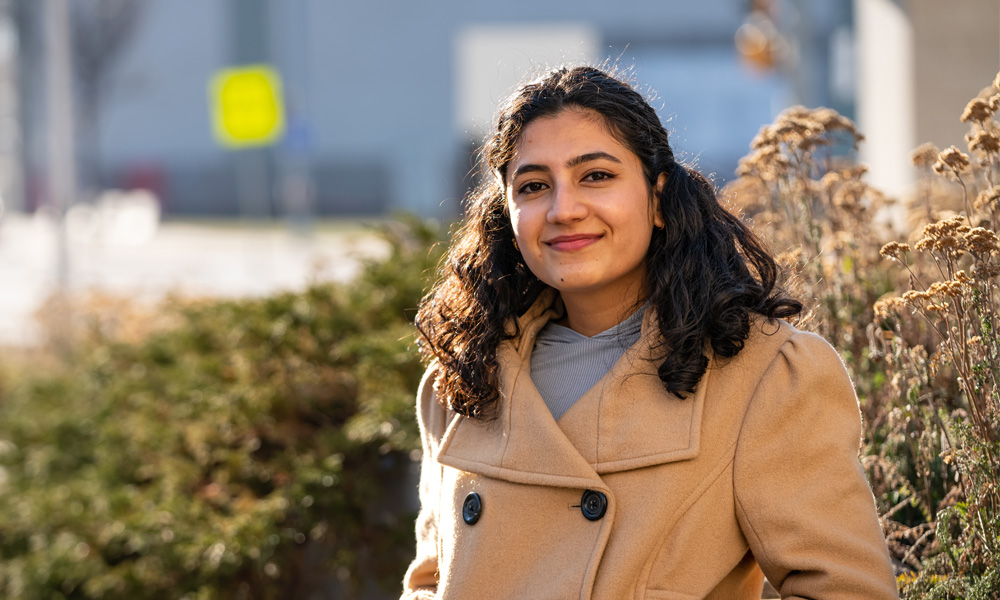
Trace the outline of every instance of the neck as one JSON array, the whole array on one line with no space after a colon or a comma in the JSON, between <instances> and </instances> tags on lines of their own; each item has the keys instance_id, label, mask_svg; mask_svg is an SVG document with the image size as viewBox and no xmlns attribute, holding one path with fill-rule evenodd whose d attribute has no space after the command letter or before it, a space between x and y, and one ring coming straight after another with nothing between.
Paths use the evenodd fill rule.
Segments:
<instances>
[{"instance_id":1,"label":"neck","mask_svg":"<svg viewBox=\"0 0 1000 600\"><path fill-rule=\"evenodd\" d=\"M631 298L632 302L623 302L622 296L597 298L590 294L576 294L560 293L565 309L565 316L557 322L583 335L590 337L614 327L633 314L641 306L641 296L626 296Z\"/></svg>"}]
</instances>

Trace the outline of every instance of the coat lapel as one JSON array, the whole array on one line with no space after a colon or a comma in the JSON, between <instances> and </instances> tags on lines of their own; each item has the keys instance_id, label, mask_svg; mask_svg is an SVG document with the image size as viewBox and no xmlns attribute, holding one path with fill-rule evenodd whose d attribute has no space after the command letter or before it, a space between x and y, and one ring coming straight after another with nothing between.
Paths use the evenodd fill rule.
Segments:
<instances>
[{"instance_id":1,"label":"coat lapel","mask_svg":"<svg viewBox=\"0 0 1000 600\"><path fill-rule=\"evenodd\" d=\"M460 416L455 418L444 434L437 458L439 463L466 471L519 483L571 487L603 487L599 477L559 428L531 380L529 370L531 350L537 333L547 321L558 316L561 311L553 290L547 290L518 321L521 335L498 346L498 361L500 365L500 413L494 421L484 422Z\"/></svg>"},{"instance_id":2,"label":"coat lapel","mask_svg":"<svg viewBox=\"0 0 1000 600\"><path fill-rule=\"evenodd\" d=\"M653 310L648 310L644 319L640 340L627 351L603 378L582 396L557 422L574 446L599 475L692 458L699 452L703 405L711 367L706 372L693 393L683 400L665 390L657 374L658 363L654 359L658 331Z\"/></svg>"},{"instance_id":3,"label":"coat lapel","mask_svg":"<svg viewBox=\"0 0 1000 600\"><path fill-rule=\"evenodd\" d=\"M530 357L535 337L544 324L561 313L561 304L550 289L519 320L521 336L501 344L497 351L500 365L501 413L495 421L483 422L459 416L453 420L444 435L437 460L444 465L518 483L603 489L602 474L692 458L698 454L706 372L695 393L683 400L666 392L656 373L656 363L650 360L658 334L652 310L646 314L640 340L630 348L605 376L556 422L530 379Z\"/></svg>"}]
</instances>

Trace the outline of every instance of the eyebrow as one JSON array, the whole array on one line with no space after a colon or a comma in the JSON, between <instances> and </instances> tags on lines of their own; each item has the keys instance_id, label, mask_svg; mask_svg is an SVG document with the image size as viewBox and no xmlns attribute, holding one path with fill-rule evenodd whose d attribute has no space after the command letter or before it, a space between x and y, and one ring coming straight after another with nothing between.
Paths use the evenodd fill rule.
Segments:
<instances>
[{"instance_id":1,"label":"eyebrow","mask_svg":"<svg viewBox=\"0 0 1000 600\"><path fill-rule=\"evenodd\" d=\"M608 160L615 163L622 164L622 161L616 157L606 152L598 151L581 155L570 159L566 163L566 168L572 168L584 163L596 160ZM520 166L513 174L511 178L512 181L522 174L530 172L549 172L550 170L548 166L537 164L526 164Z\"/></svg>"}]
</instances>

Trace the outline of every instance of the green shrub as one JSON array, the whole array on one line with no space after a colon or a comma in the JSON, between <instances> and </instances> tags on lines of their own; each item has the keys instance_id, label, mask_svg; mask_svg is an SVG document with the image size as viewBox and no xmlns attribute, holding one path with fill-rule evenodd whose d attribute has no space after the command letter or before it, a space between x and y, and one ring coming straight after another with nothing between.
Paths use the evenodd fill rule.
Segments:
<instances>
[{"instance_id":1,"label":"green shrub","mask_svg":"<svg viewBox=\"0 0 1000 600\"><path fill-rule=\"evenodd\" d=\"M398 484L410 472L410 454L419 444L413 414L413 397L422 369L413 347L412 318L428 272L440 256L432 246L442 232L417 222L387 228L390 256L367 264L352 284L315 283L303 291L259 299L196 302L163 307L172 324L128 342L94 328L76 340L73 354L45 369L6 369L0 388L0 598L291 598L334 585L353 590L374 579L396 587L412 551L412 507L388 497L384 487Z\"/></svg>"}]
</instances>

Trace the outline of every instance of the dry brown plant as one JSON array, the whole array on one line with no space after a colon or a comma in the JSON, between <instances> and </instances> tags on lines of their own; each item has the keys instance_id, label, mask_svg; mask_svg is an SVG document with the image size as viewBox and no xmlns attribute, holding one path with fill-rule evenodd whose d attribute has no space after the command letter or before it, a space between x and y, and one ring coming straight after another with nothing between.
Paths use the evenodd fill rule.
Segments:
<instances>
[{"instance_id":1,"label":"dry brown plant","mask_svg":"<svg viewBox=\"0 0 1000 600\"><path fill-rule=\"evenodd\" d=\"M764 126L751 143L752 152L739 163L738 179L726 187L727 194L746 217L752 219L758 232L767 238L787 278L783 284L794 295L804 300L808 311L798 325L819 332L848 354L860 357L867 345L864 324L870 321L871 304L888 288L877 251L895 233L888 215L894 201L863 181L867 169L854 161L858 144L864 139L853 123L830 108L808 109L797 105L781 113L773 124Z\"/></svg>"},{"instance_id":2,"label":"dry brown plant","mask_svg":"<svg viewBox=\"0 0 1000 600\"><path fill-rule=\"evenodd\" d=\"M878 502L889 547L901 572L925 570L934 557L973 547L995 552L989 527L983 524L975 545L952 533L955 512L970 510L996 515L996 461L998 346L994 327L1000 306L997 225L1000 221L1000 188L995 179L1000 167L1000 129L995 120L1000 100L1000 88L991 88L969 103L961 118L970 125L967 154L954 145L942 150L930 143L918 147L911 156L922 176L907 208L901 207L864 181L865 167L855 162L857 144L864 139L852 122L829 109L790 108L758 133L737 172L740 177L726 188L731 200L771 244L786 278L784 287L805 302L808 313L797 325L818 332L838 348L855 380L864 418L863 461ZM972 570L977 559L954 560ZM992 448L988 454L977 454L972 448ZM885 268L888 259L905 268Z\"/></svg>"},{"instance_id":3,"label":"dry brown plant","mask_svg":"<svg viewBox=\"0 0 1000 600\"><path fill-rule=\"evenodd\" d=\"M886 355L888 372L908 406L921 408L910 412L929 421L915 431L926 438L916 461L919 476L937 468L952 476L949 491L936 507L927 503L932 497L923 498L932 527L925 535L943 537L940 544L927 543L929 555L946 556L947 560L921 564L940 576L972 581L1000 567L1000 378L1000 342L997 335L1000 313L1000 240L997 233L1000 222L1000 187L996 185L1000 169L1000 125L996 120L1000 99L1000 73L993 85L968 103L960 118L971 126L966 138L970 155L952 146L934 155L935 147L926 144L915 151L912 158L923 174L914 203L929 218L911 243L889 242L881 248L882 257L899 265L908 278L906 287L881 299L874 305L875 319L883 335L873 337L873 351ZM928 200L944 179L960 187L962 212L948 215L935 211ZM953 385L943 388L943 379Z\"/></svg>"}]
</instances>

